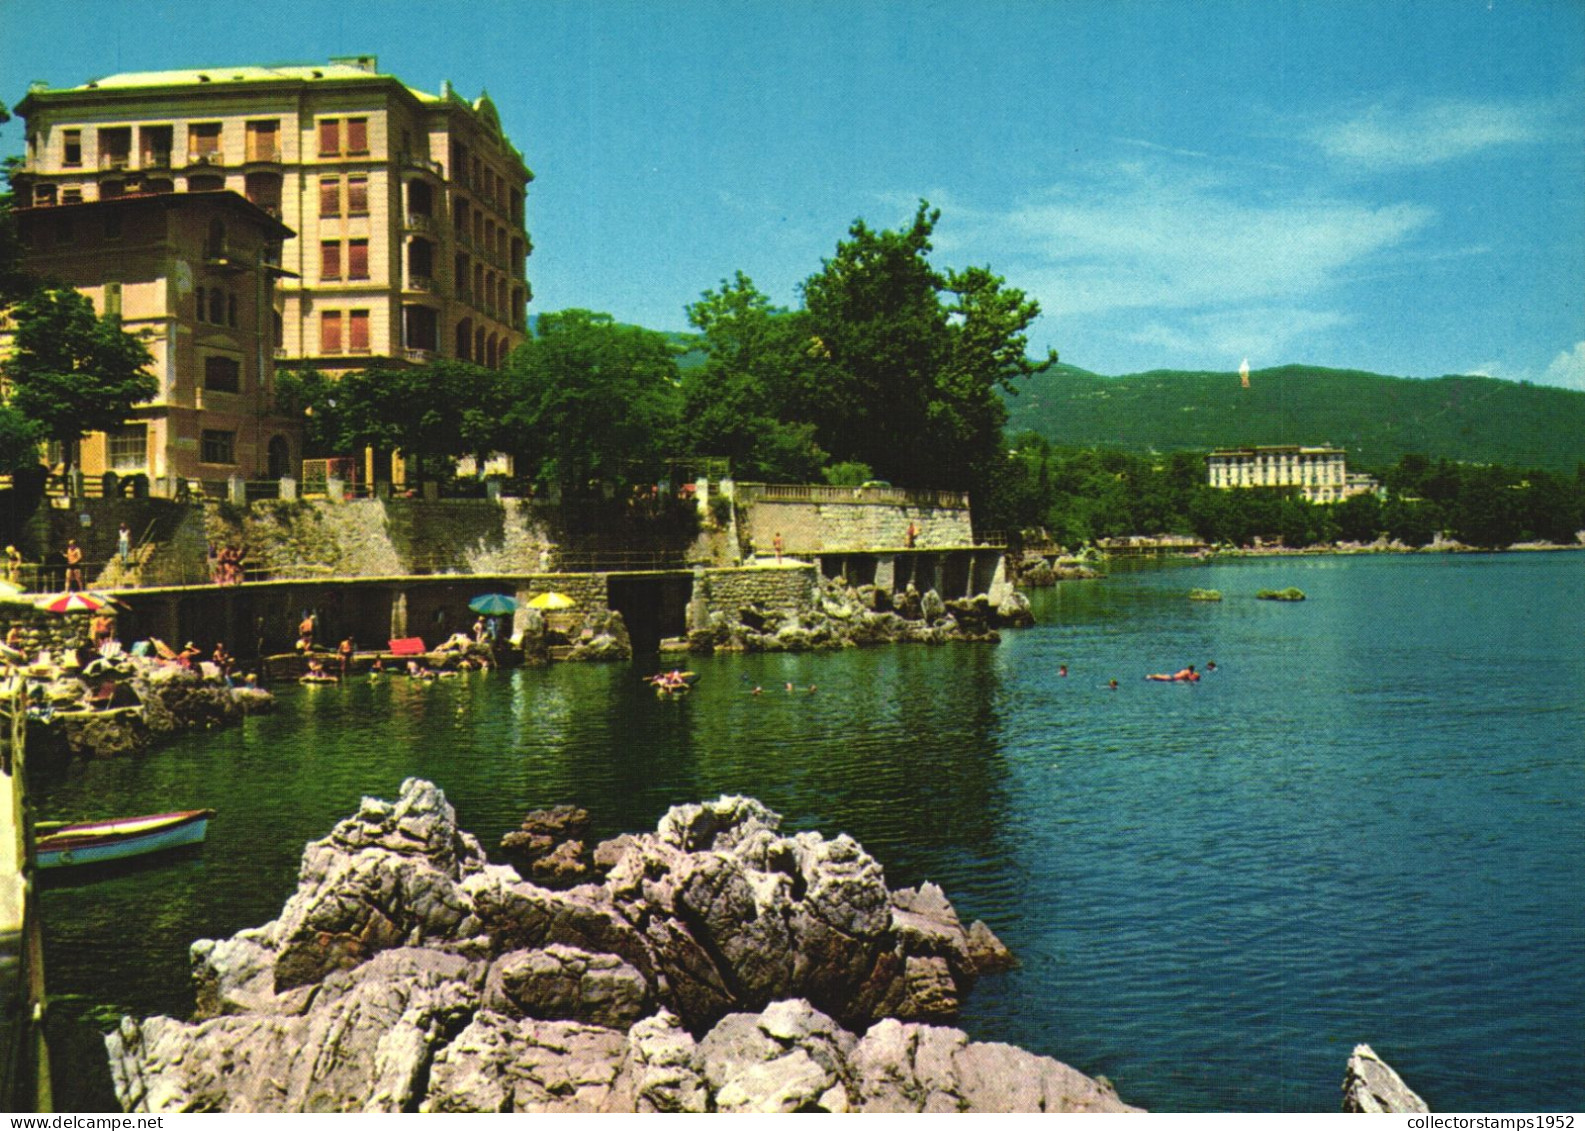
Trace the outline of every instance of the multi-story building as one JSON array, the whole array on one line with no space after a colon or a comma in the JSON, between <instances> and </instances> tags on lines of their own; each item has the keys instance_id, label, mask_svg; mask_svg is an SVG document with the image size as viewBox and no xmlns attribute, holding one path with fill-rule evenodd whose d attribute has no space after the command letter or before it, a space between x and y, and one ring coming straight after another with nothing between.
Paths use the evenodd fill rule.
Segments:
<instances>
[{"instance_id":1,"label":"multi-story building","mask_svg":"<svg viewBox=\"0 0 1585 1131\"><path fill-rule=\"evenodd\" d=\"M1370 488L1357 482L1347 474L1344 450L1327 447L1308 447L1286 445L1220 449L1212 452L1207 460L1209 486L1224 489L1260 487L1299 488L1310 502L1331 503Z\"/></svg>"},{"instance_id":2,"label":"multi-story building","mask_svg":"<svg viewBox=\"0 0 1585 1131\"><path fill-rule=\"evenodd\" d=\"M497 367L524 337L530 290L524 267L531 246L524 222L525 190L532 175L504 134L488 95L468 103L443 82L439 95L417 91L378 71L374 56L358 56L318 65L250 66L114 75L62 90L35 85L15 109L26 121L27 157L15 182L23 199L40 208L139 196L229 190L246 198L296 232L284 245L274 344L283 363L342 371L365 367L377 359L413 364L444 356Z\"/></svg>"},{"instance_id":3,"label":"multi-story building","mask_svg":"<svg viewBox=\"0 0 1585 1131\"><path fill-rule=\"evenodd\" d=\"M159 380L159 392L111 433L92 433L82 442L79 465L85 473L146 474L167 494L177 480L205 482L294 475L302 454L299 423L275 412L273 335L279 255L291 229L233 192L129 196L15 210L27 268L40 277L75 288L90 299L99 313L119 315L123 330L141 338L154 359L148 369ZM0 319L0 352L6 348L7 330Z\"/></svg>"}]
</instances>

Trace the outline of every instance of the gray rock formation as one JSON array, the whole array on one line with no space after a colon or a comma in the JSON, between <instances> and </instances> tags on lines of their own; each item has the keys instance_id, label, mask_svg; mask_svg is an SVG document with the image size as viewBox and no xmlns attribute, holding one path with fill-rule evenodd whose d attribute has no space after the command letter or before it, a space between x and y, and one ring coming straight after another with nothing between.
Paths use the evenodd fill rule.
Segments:
<instances>
[{"instance_id":1,"label":"gray rock formation","mask_svg":"<svg viewBox=\"0 0 1585 1131\"><path fill-rule=\"evenodd\" d=\"M1012 957L981 922L967 928L936 885L889 892L880 865L846 835L782 834L780 817L753 799L732 797L671 809L652 833L622 836L593 853L605 881L553 892L487 860L432 783L409 779L394 804L366 798L357 814L305 850L298 889L272 924L192 947L199 1020L127 1019L107 1039L118 1097L129 1111L447 1111L1126 1110L1113 1092L1056 1062L919 1022L951 1019L975 977L1010 964Z\"/></svg>"},{"instance_id":2,"label":"gray rock formation","mask_svg":"<svg viewBox=\"0 0 1585 1131\"><path fill-rule=\"evenodd\" d=\"M1352 1113L1428 1113L1430 1109L1422 1099L1405 1084L1395 1071L1380 1058L1367 1043L1355 1046L1347 1064L1343 1086L1342 1111Z\"/></svg>"}]
</instances>

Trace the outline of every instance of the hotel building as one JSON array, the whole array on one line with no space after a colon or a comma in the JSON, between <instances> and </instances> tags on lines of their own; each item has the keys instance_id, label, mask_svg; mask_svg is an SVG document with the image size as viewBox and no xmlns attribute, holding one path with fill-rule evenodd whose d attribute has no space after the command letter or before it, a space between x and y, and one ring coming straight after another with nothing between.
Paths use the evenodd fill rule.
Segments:
<instances>
[{"instance_id":1,"label":"hotel building","mask_svg":"<svg viewBox=\"0 0 1585 1131\"><path fill-rule=\"evenodd\" d=\"M41 278L75 289L90 299L98 313L118 315L124 331L140 338L153 357L148 371L159 380L158 393L111 433L92 433L82 442L79 465L86 474L146 475L166 488L175 479L209 482L294 475L301 456L300 427L274 410L275 355L272 345L277 267L282 245L293 234L283 224L233 192L116 197L97 201L17 209L15 215L27 269ZM0 314L0 353L8 348L9 328Z\"/></svg>"},{"instance_id":2,"label":"hotel building","mask_svg":"<svg viewBox=\"0 0 1585 1131\"><path fill-rule=\"evenodd\" d=\"M504 134L488 95L467 102L443 82L439 94L427 94L379 72L374 56L358 56L321 65L249 66L114 75L62 90L36 84L15 109L26 121L26 158L14 180L22 203L41 209L137 197L232 191L293 231L283 243L281 277L270 325L273 352L282 364L344 371L381 363L421 363L440 356L497 367L524 338L530 290L524 267L531 246L524 222L525 190L532 175Z\"/></svg>"},{"instance_id":3,"label":"hotel building","mask_svg":"<svg viewBox=\"0 0 1585 1131\"><path fill-rule=\"evenodd\" d=\"M1347 475L1344 450L1326 447L1302 447L1294 445L1232 448L1213 451L1207 459L1209 485L1214 488L1229 489L1258 487L1299 488L1306 499L1316 503L1332 503L1370 488Z\"/></svg>"}]
</instances>

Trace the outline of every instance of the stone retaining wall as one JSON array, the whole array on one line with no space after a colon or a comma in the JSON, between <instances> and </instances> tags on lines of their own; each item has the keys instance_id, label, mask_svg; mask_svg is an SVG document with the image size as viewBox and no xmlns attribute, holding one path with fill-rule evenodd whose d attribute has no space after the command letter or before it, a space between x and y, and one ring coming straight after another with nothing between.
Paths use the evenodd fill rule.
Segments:
<instances>
[{"instance_id":1,"label":"stone retaining wall","mask_svg":"<svg viewBox=\"0 0 1585 1131\"><path fill-rule=\"evenodd\" d=\"M915 548L960 547L974 544L969 510L963 509L859 502L847 503L801 503L756 501L741 508L740 524L744 535L758 556L773 555L775 534L781 534L785 552L802 554L907 547L909 524L916 526Z\"/></svg>"},{"instance_id":2,"label":"stone retaining wall","mask_svg":"<svg viewBox=\"0 0 1585 1131\"><path fill-rule=\"evenodd\" d=\"M705 571L696 578L694 590L695 606L701 601L708 612L733 616L743 607L755 605L768 609L808 609L812 603L818 580L817 572L811 564L786 564L779 567L754 567Z\"/></svg>"}]
</instances>

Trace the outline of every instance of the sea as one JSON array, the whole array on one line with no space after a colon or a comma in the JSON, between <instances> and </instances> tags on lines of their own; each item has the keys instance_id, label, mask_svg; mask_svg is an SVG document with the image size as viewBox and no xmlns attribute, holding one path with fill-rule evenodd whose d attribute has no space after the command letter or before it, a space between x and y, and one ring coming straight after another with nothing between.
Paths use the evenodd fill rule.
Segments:
<instances>
[{"instance_id":1,"label":"sea","mask_svg":"<svg viewBox=\"0 0 1585 1131\"><path fill-rule=\"evenodd\" d=\"M188 944L271 921L294 888L302 850L370 796L392 798L411 775L436 781L488 850L531 809L569 802L589 809L599 838L652 827L669 806L729 794L754 795L783 815L786 829L852 834L884 866L891 887L939 882L965 919L982 918L1021 959L1018 969L980 980L959 1023L974 1039L1009 1042L1109 1078L1129 1103L1169 1111L1335 1111L1350 1050L1369 1042L1437 1112L1554 1111L1585 1109L1585 552L1269 558L1140 566L1030 594L1039 623L992 643L688 659L701 678L692 696L660 701L642 680L661 661L523 669L424 683L390 676L319 687L282 686L277 712L128 759L75 762L33 783L42 817L85 818L208 806L219 811L204 845L106 871L50 874L42 892L57 1104L62 1111L114 1108L100 1034L123 1014L189 1016ZM1206 674L1196 684L1146 681L1193 663ZM1261 589L1301 588L1304 602L1257 600ZM1221 591L1219 602L1190 602L1191 587Z\"/></svg>"}]
</instances>

